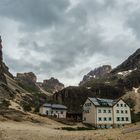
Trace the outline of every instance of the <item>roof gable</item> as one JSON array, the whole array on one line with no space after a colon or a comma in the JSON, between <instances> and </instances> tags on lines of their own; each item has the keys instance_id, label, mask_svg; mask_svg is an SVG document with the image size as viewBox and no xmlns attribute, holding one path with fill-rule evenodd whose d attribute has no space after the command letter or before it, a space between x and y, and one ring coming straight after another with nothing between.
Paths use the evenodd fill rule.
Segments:
<instances>
[{"instance_id":1,"label":"roof gable","mask_svg":"<svg viewBox=\"0 0 140 140\"><path fill-rule=\"evenodd\" d=\"M121 98L117 100L116 101L113 106L115 106L118 102L123 101L123 103L125 103L130 109L130 106Z\"/></svg>"}]
</instances>

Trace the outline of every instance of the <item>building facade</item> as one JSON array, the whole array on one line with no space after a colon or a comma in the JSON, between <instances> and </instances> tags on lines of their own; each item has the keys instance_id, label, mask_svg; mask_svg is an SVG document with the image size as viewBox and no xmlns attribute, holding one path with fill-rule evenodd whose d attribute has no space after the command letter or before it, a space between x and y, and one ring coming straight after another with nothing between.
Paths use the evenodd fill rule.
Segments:
<instances>
[{"instance_id":1,"label":"building facade","mask_svg":"<svg viewBox=\"0 0 140 140\"><path fill-rule=\"evenodd\" d=\"M116 100L105 99L95 98L88 98L83 106L83 123L86 123L91 124L97 127L108 127L116 125L122 125L131 123L131 115L130 108L122 99Z\"/></svg>"},{"instance_id":2,"label":"building facade","mask_svg":"<svg viewBox=\"0 0 140 140\"><path fill-rule=\"evenodd\" d=\"M50 116L58 118L66 118L67 108L66 106L58 104L43 104L40 108L39 112L40 114L41 115Z\"/></svg>"}]
</instances>

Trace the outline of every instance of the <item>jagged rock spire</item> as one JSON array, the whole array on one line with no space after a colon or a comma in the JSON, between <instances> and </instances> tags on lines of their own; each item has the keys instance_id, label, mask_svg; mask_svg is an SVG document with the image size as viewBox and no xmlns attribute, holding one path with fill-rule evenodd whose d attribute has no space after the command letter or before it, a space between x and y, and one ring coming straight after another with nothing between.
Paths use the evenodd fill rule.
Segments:
<instances>
[{"instance_id":1,"label":"jagged rock spire","mask_svg":"<svg viewBox=\"0 0 140 140\"><path fill-rule=\"evenodd\" d=\"M3 63L3 59L2 46L2 40L0 35L0 81L6 83L7 83L6 80L5 76L4 76Z\"/></svg>"}]
</instances>

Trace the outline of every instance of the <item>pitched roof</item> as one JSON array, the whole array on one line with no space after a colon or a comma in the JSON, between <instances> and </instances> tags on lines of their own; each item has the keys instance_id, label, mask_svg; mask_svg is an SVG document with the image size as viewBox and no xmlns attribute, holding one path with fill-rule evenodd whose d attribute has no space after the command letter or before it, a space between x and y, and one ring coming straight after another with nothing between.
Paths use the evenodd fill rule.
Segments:
<instances>
[{"instance_id":1,"label":"pitched roof","mask_svg":"<svg viewBox=\"0 0 140 140\"><path fill-rule=\"evenodd\" d=\"M109 99L93 98L87 98L96 106L103 106L110 107L114 106L114 104L118 101Z\"/></svg>"},{"instance_id":2,"label":"pitched roof","mask_svg":"<svg viewBox=\"0 0 140 140\"><path fill-rule=\"evenodd\" d=\"M48 107L54 109L67 109L67 107L63 105L59 104L50 104L47 103L43 104L43 107Z\"/></svg>"}]
</instances>

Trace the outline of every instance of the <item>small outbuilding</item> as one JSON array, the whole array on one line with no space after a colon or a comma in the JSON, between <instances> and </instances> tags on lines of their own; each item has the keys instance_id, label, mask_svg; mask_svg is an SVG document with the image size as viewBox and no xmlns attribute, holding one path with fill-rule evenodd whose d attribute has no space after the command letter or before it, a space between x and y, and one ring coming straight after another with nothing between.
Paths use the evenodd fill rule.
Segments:
<instances>
[{"instance_id":1,"label":"small outbuilding","mask_svg":"<svg viewBox=\"0 0 140 140\"><path fill-rule=\"evenodd\" d=\"M66 118L67 111L67 107L63 105L59 104L51 104L45 103L47 104L44 104L41 106L39 111L40 115L50 116L58 118Z\"/></svg>"}]
</instances>

